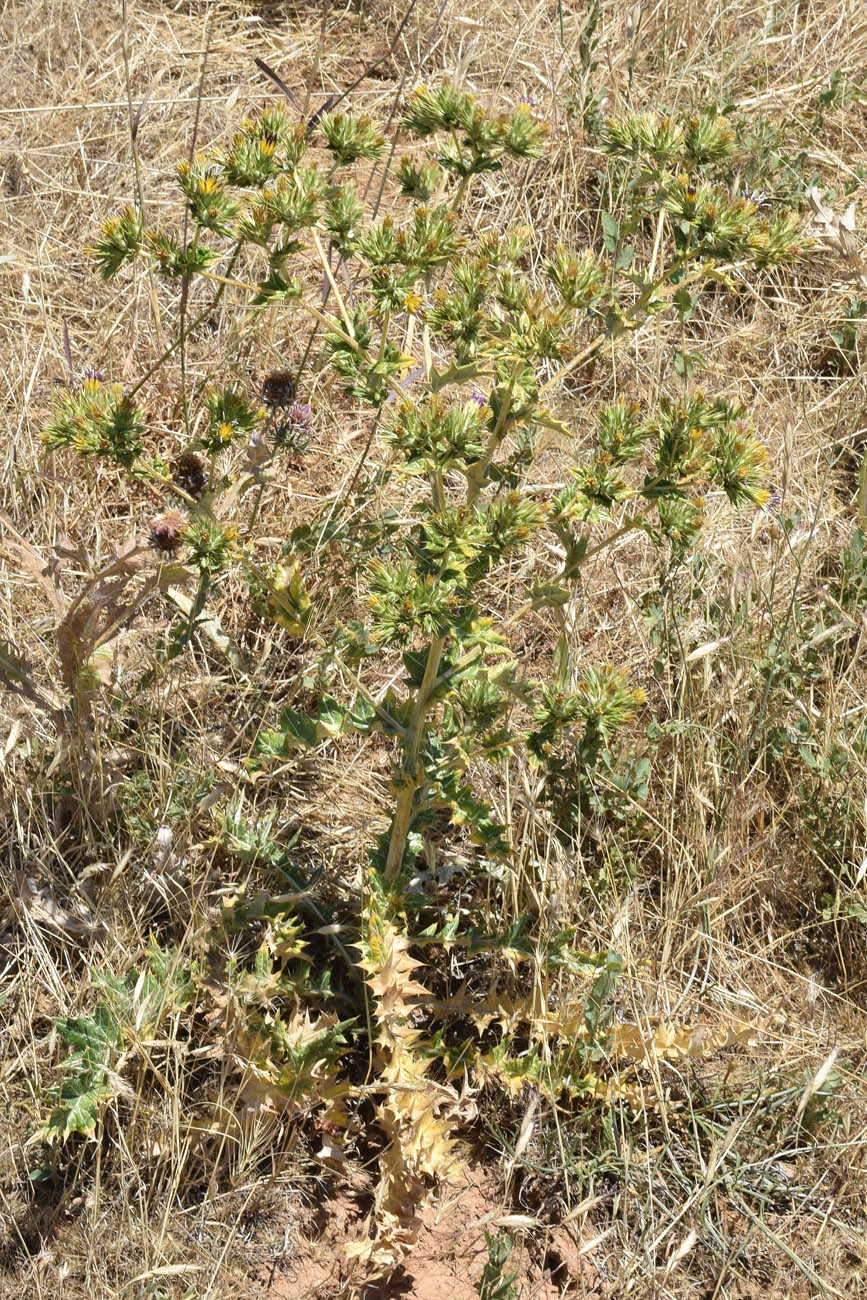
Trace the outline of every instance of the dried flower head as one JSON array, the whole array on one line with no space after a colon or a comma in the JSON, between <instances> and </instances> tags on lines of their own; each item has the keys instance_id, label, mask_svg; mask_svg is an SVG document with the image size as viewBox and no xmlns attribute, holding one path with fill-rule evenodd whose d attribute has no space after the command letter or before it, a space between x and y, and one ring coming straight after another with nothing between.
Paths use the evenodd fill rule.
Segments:
<instances>
[{"instance_id":1,"label":"dried flower head","mask_svg":"<svg viewBox=\"0 0 867 1300\"><path fill-rule=\"evenodd\" d=\"M261 431L255 430L250 434L246 447L246 468L252 472L260 471L270 458L271 451Z\"/></svg>"},{"instance_id":2,"label":"dried flower head","mask_svg":"<svg viewBox=\"0 0 867 1300\"><path fill-rule=\"evenodd\" d=\"M297 388L294 374L288 370L281 370L267 374L263 383L263 401L267 407L279 409L291 406L295 399Z\"/></svg>"},{"instance_id":3,"label":"dried flower head","mask_svg":"<svg viewBox=\"0 0 867 1300\"><path fill-rule=\"evenodd\" d=\"M149 538L150 543L156 550L166 554L171 554L182 544L188 523L186 516L178 511L168 511L151 521Z\"/></svg>"},{"instance_id":4,"label":"dried flower head","mask_svg":"<svg viewBox=\"0 0 867 1300\"><path fill-rule=\"evenodd\" d=\"M172 466L173 482L196 501L201 500L207 485L208 477L205 465L201 458L194 452L188 450L181 453Z\"/></svg>"}]
</instances>

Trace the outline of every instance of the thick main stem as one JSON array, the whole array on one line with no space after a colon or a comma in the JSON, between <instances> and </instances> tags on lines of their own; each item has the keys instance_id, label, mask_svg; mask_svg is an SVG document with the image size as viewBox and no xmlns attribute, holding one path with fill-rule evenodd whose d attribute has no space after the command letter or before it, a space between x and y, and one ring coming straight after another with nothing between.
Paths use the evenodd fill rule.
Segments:
<instances>
[{"instance_id":1,"label":"thick main stem","mask_svg":"<svg viewBox=\"0 0 867 1300\"><path fill-rule=\"evenodd\" d=\"M415 706L406 737L406 782L401 788L392 823L385 873L388 882L393 883L399 874L403 861L406 842L410 827L415 796L422 783L419 767L419 754L425 723L431 704L431 700L445 645L446 637L442 635L435 638L430 645L422 681L416 699Z\"/></svg>"},{"instance_id":2,"label":"thick main stem","mask_svg":"<svg viewBox=\"0 0 867 1300\"><path fill-rule=\"evenodd\" d=\"M430 709L432 695L444 651L446 636L442 635L434 639L429 648L425 669L406 738L406 762L407 780L401 789L392 824L386 866L386 877L389 883L395 880L401 869L406 842L410 827L415 796L422 783L419 771L419 751L425 723ZM475 475L468 481L467 504L471 506L477 498L482 488L485 472L506 427L512 389L519 368L516 363L510 378L504 403ZM444 488L442 470L437 470L431 476L432 501L436 512L445 509ZM430 364L428 360L426 368L430 373Z\"/></svg>"}]
</instances>

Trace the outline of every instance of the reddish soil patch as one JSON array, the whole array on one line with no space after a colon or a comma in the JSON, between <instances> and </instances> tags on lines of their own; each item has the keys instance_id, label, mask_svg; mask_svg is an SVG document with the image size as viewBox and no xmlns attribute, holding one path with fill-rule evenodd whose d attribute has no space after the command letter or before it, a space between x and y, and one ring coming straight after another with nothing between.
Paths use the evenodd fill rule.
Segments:
<instances>
[{"instance_id":1,"label":"reddish soil patch","mask_svg":"<svg viewBox=\"0 0 867 1300\"><path fill-rule=\"evenodd\" d=\"M275 1300L323 1300L352 1296L362 1300L478 1300L477 1284L487 1259L485 1227L496 1232L496 1219L508 1212L498 1203L480 1170L467 1169L459 1186L444 1191L423 1213L420 1236L403 1266L385 1282L352 1287L347 1279L342 1246L359 1235L366 1211L352 1192L342 1192L314 1212L303 1236L298 1237L266 1284L264 1293ZM544 1260L535 1259L517 1237L506 1271L515 1274L518 1300L554 1300L559 1297L600 1295L591 1265L580 1257L579 1245L562 1226L549 1232Z\"/></svg>"}]
</instances>

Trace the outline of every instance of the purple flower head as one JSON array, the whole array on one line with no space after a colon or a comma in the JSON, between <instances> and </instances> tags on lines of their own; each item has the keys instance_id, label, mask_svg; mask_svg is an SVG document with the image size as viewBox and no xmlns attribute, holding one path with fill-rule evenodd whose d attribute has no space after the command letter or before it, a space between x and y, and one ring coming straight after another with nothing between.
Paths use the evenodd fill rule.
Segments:
<instances>
[{"instance_id":1,"label":"purple flower head","mask_svg":"<svg viewBox=\"0 0 867 1300\"><path fill-rule=\"evenodd\" d=\"M771 483L769 497L763 508L765 514L775 514L779 512L783 502L783 495L779 488Z\"/></svg>"},{"instance_id":2,"label":"purple flower head","mask_svg":"<svg viewBox=\"0 0 867 1300\"><path fill-rule=\"evenodd\" d=\"M295 402L284 411L282 419L275 429L275 446L298 453L304 453L314 433L312 418L312 409L309 403Z\"/></svg>"},{"instance_id":3,"label":"purple flower head","mask_svg":"<svg viewBox=\"0 0 867 1300\"><path fill-rule=\"evenodd\" d=\"M312 409L310 403L295 402L285 411L284 422L291 425L295 428L301 428L309 430L312 423Z\"/></svg>"}]
</instances>

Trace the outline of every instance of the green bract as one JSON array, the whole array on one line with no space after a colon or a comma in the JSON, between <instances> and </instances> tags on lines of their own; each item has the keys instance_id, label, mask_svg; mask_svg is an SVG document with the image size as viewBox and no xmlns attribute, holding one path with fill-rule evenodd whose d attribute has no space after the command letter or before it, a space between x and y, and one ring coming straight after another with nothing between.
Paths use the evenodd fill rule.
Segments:
<instances>
[{"instance_id":1,"label":"green bract","mask_svg":"<svg viewBox=\"0 0 867 1300\"><path fill-rule=\"evenodd\" d=\"M333 115L325 114L320 118L319 125L326 139L326 146L333 156L337 164L344 165L352 163L360 159L378 159L386 147L385 137L368 117L356 117L340 114Z\"/></svg>"},{"instance_id":2,"label":"green bract","mask_svg":"<svg viewBox=\"0 0 867 1300\"><path fill-rule=\"evenodd\" d=\"M108 457L128 469L144 449L145 426L141 413L130 399L124 396L121 385L106 385L96 378L88 378L77 388L64 395L58 400L54 417L44 432L43 439L50 449L69 448L83 455Z\"/></svg>"}]
</instances>

